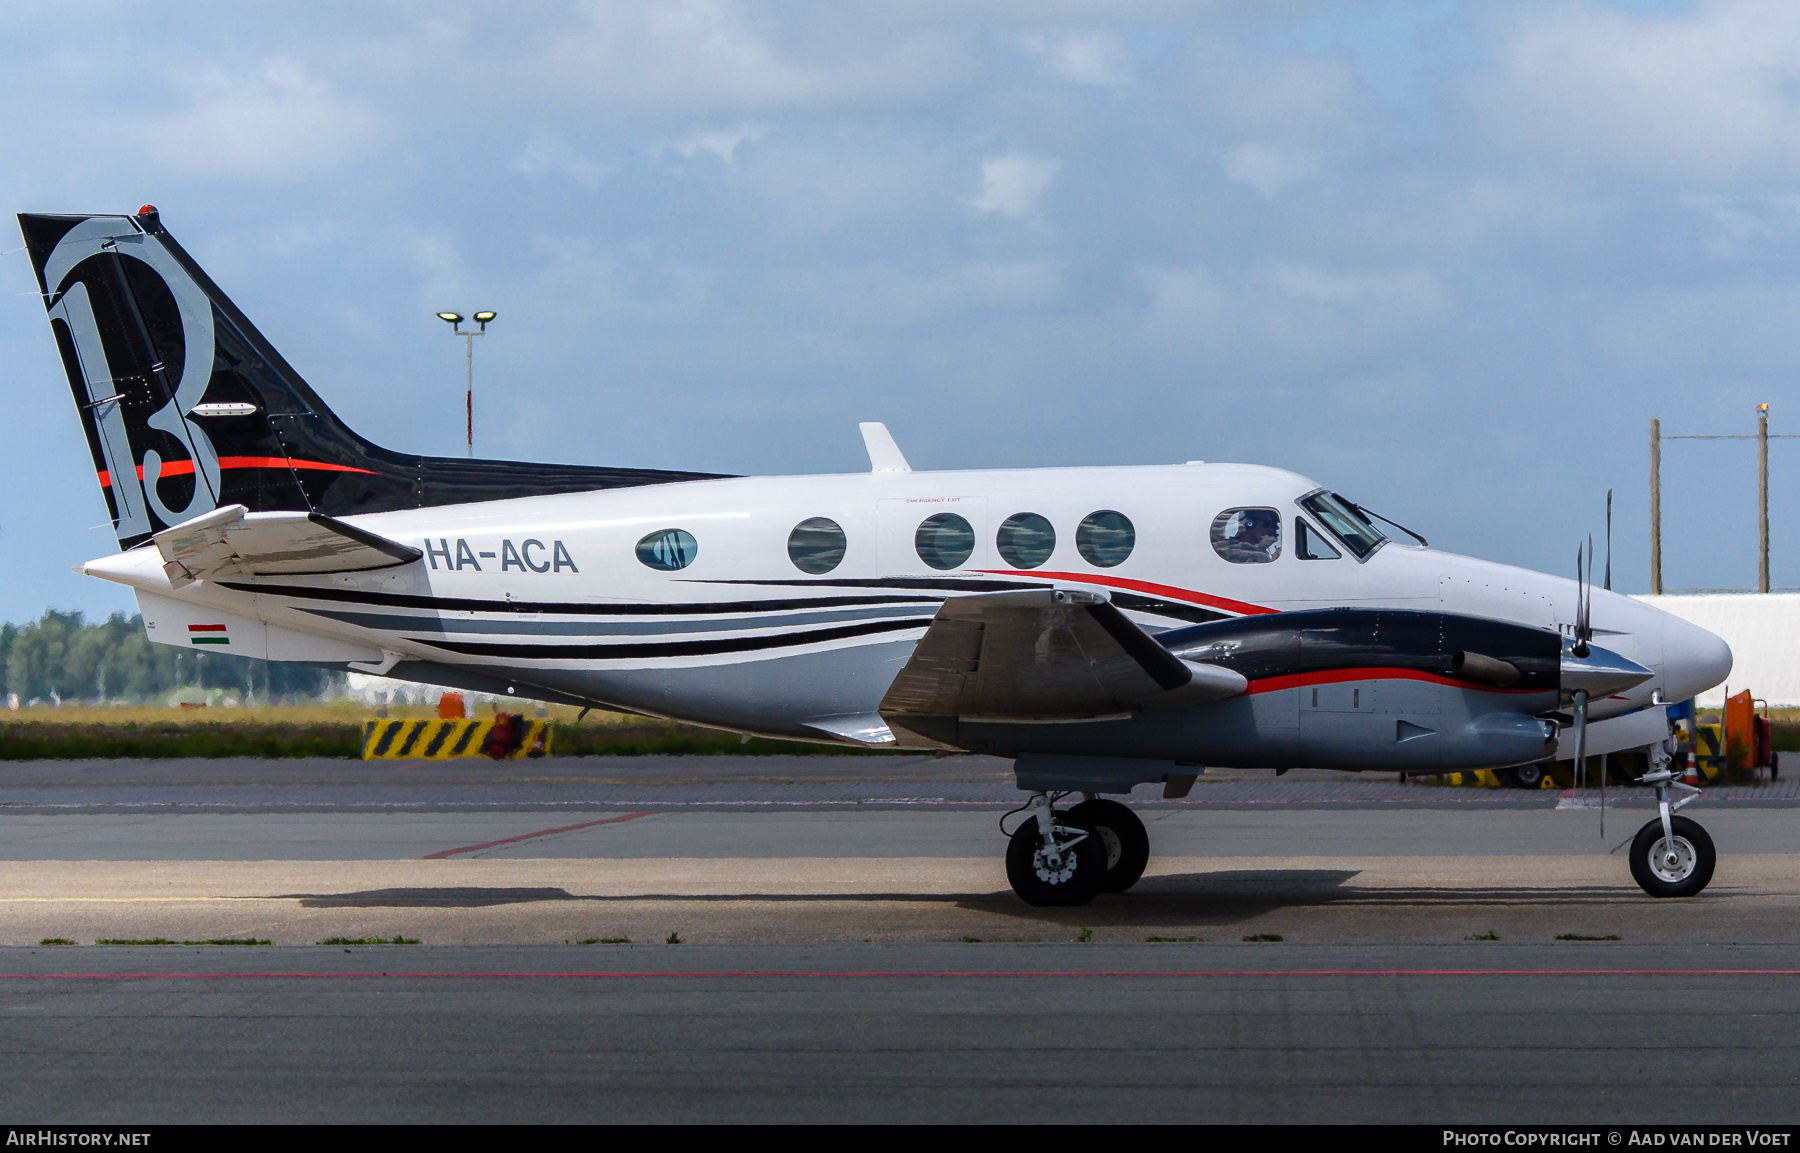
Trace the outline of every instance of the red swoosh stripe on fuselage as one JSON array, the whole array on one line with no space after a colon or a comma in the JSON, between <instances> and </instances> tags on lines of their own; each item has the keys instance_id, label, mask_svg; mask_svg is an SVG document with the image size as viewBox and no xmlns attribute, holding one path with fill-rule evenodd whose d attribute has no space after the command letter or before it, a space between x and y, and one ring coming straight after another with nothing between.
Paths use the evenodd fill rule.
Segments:
<instances>
[{"instance_id":1,"label":"red swoosh stripe on fuselage","mask_svg":"<svg viewBox=\"0 0 1800 1153\"><path fill-rule=\"evenodd\" d=\"M1126 578L1102 576L1090 573L1078 573L1038 570L974 570L985 574L1065 580L1089 584L1098 584L1127 591L1144 593L1169 599L1179 600L1242 615L1272 614L1281 611L1268 607L1157 583Z\"/></svg>"},{"instance_id":2,"label":"red swoosh stripe on fuselage","mask_svg":"<svg viewBox=\"0 0 1800 1153\"><path fill-rule=\"evenodd\" d=\"M1365 667L1276 676L1251 681L1244 695L1248 695L1328 684L1383 680L1414 680L1466 690L1515 695L1540 695L1555 692L1548 689L1517 689L1477 684L1419 670L1385 667Z\"/></svg>"},{"instance_id":3,"label":"red swoosh stripe on fuselage","mask_svg":"<svg viewBox=\"0 0 1800 1153\"><path fill-rule=\"evenodd\" d=\"M346 472L377 475L374 471L344 465L270 457L228 456L219 458L220 469L268 468ZM165 477L192 474L195 463L190 460L164 462L161 475ZM112 482L109 471L103 469L97 473L100 484L109 488ZM137 470L139 481L144 478L144 465L138 464Z\"/></svg>"}]
</instances>

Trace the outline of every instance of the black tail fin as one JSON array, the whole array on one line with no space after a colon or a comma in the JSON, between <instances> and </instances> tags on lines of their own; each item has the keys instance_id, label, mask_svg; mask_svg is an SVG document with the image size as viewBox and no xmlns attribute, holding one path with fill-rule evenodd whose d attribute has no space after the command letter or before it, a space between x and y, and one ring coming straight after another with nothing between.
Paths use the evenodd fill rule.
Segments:
<instances>
[{"instance_id":1,"label":"black tail fin","mask_svg":"<svg viewBox=\"0 0 1800 1153\"><path fill-rule=\"evenodd\" d=\"M319 511L333 516L705 478L710 474L423 457L395 453L372 444L344 425L163 228L153 208L131 216L23 215L19 218L121 546L133 547L160 530L226 504L243 504L253 511Z\"/></svg>"}]
</instances>

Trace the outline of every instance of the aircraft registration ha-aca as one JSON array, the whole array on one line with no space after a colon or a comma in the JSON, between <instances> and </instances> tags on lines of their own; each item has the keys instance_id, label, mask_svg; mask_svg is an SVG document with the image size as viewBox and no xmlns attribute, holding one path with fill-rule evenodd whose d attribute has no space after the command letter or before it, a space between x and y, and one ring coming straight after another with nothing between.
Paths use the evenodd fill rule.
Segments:
<instances>
[{"instance_id":1,"label":"aircraft registration ha-aca","mask_svg":"<svg viewBox=\"0 0 1800 1153\"><path fill-rule=\"evenodd\" d=\"M121 550L77 569L134 588L152 641L180 646L225 640L231 653L380 674L461 689L629 711L757 735L890 749L968 751L1012 759L1024 809L1005 853L1009 882L1032 905L1073 905L1133 886L1150 857L1145 826L1116 796L1149 782L1182 797L1203 766L1432 772L1538 763L1573 741L1580 753L1644 750L1661 809L1633 841L1632 874L1652 896L1690 896L1710 880L1716 853L1703 828L1673 811L1692 797L1672 771L1664 702L1682 701L1725 680L1732 656L1721 639L1644 603L1575 581L1452 554L1386 535L1359 506L1295 472L1244 464L913 472L883 425L862 426L873 468L856 475L767 477L416 456L383 449L345 426L146 208L133 215L21 215L20 222Z\"/></svg>"}]
</instances>

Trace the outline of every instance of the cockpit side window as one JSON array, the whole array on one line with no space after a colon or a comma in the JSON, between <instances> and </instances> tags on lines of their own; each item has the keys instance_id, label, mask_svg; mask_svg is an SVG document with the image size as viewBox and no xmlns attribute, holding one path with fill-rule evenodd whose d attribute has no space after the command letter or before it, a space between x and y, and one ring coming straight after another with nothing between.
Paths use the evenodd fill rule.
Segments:
<instances>
[{"instance_id":1,"label":"cockpit side window","mask_svg":"<svg viewBox=\"0 0 1800 1153\"><path fill-rule=\"evenodd\" d=\"M1271 563L1281 554L1281 515L1274 508L1235 508L1222 511L1214 520L1211 530L1211 540L1214 550L1226 561L1237 564Z\"/></svg>"},{"instance_id":2,"label":"cockpit side window","mask_svg":"<svg viewBox=\"0 0 1800 1153\"><path fill-rule=\"evenodd\" d=\"M1294 517L1294 530L1295 556L1301 560L1339 559L1341 554L1331 545L1325 535L1310 526L1303 517Z\"/></svg>"},{"instance_id":3,"label":"cockpit side window","mask_svg":"<svg viewBox=\"0 0 1800 1153\"><path fill-rule=\"evenodd\" d=\"M1365 559L1388 539L1369 522L1357 514L1333 493L1320 490L1301 498L1297 503L1310 512L1360 560Z\"/></svg>"}]
</instances>

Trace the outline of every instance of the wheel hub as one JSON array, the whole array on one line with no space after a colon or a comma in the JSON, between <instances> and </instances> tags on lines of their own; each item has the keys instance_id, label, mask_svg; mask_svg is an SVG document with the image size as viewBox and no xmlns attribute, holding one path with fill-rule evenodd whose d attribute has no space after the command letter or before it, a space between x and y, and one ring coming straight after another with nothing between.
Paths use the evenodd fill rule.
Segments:
<instances>
[{"instance_id":1,"label":"wheel hub","mask_svg":"<svg viewBox=\"0 0 1800 1153\"><path fill-rule=\"evenodd\" d=\"M1123 844L1118 834L1109 827L1101 826L1096 830L1106 850L1106 867L1109 871L1117 866L1123 855Z\"/></svg>"},{"instance_id":2,"label":"wheel hub","mask_svg":"<svg viewBox=\"0 0 1800 1153\"><path fill-rule=\"evenodd\" d=\"M1672 884L1684 881L1693 873L1697 863L1697 855L1692 845L1686 838L1678 836L1671 842L1668 838L1659 839L1651 848L1648 863L1650 870L1658 880Z\"/></svg>"},{"instance_id":3,"label":"wheel hub","mask_svg":"<svg viewBox=\"0 0 1800 1153\"><path fill-rule=\"evenodd\" d=\"M1048 885L1067 884L1074 876L1077 866L1076 854L1071 850L1058 851L1047 847L1040 847L1035 852L1033 858L1033 867L1038 879Z\"/></svg>"}]
</instances>

